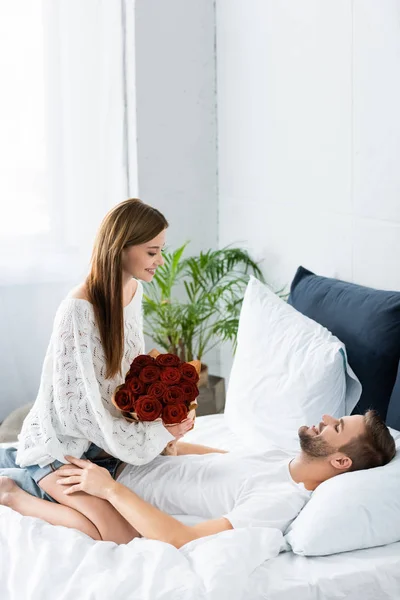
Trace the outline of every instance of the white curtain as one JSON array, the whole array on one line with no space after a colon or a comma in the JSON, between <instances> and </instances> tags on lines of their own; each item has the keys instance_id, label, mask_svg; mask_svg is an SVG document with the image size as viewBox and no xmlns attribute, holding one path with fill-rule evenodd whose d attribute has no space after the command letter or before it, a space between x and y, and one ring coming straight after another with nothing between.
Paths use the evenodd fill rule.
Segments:
<instances>
[{"instance_id":1,"label":"white curtain","mask_svg":"<svg viewBox=\"0 0 400 600\"><path fill-rule=\"evenodd\" d=\"M0 226L0 284L52 281L65 281L81 277L87 268L94 236L101 219L109 208L126 198L137 194L136 154L134 34L134 0L7 0L2 0L0 7L0 61L3 70L0 115L3 130L0 141L0 195L3 215Z\"/></svg>"},{"instance_id":2,"label":"white curtain","mask_svg":"<svg viewBox=\"0 0 400 600\"><path fill-rule=\"evenodd\" d=\"M0 200L0 422L18 406L35 400L41 370L56 308L69 289L81 281L88 268L94 235L104 214L114 205L137 194L135 76L134 0L34 0L1 0L0 7Z\"/></svg>"}]
</instances>

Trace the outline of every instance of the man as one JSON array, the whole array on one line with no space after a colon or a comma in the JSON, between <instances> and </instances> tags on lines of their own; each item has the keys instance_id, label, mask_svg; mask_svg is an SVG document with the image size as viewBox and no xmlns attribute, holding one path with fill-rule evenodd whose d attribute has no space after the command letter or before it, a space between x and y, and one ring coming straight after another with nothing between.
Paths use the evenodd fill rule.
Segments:
<instances>
[{"instance_id":1,"label":"man","mask_svg":"<svg viewBox=\"0 0 400 600\"><path fill-rule=\"evenodd\" d=\"M276 450L250 455L234 453L197 456L160 456L147 466L126 466L115 482L107 471L85 460L66 457L76 467L60 469L60 485L70 485L63 493L70 494L81 491L108 500L141 536L170 543L178 548L192 540L234 528L249 526L275 527L284 532L309 499L313 490L324 481L345 472L385 465L395 456L395 443L388 429L375 411L369 411L364 415L345 416L339 420L325 414L319 426L304 426L299 429L301 452L294 458ZM196 515L206 520L193 526L186 526L171 515Z\"/></svg>"}]
</instances>

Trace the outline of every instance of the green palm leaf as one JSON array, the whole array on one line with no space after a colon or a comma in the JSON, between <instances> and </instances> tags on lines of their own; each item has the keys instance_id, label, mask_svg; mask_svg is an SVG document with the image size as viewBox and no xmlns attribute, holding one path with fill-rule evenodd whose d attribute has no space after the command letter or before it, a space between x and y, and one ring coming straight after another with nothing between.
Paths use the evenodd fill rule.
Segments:
<instances>
[{"instance_id":1,"label":"green palm leaf","mask_svg":"<svg viewBox=\"0 0 400 600\"><path fill-rule=\"evenodd\" d=\"M235 350L240 311L246 286L251 274L264 282L264 277L257 263L253 261L246 250L229 246L219 250L201 251L197 256L183 257L188 242L172 252L164 254L164 265L158 268L152 282L147 284L143 302L146 331L160 347L168 351L179 353L184 360L202 359L205 353L222 341L231 341ZM284 288L276 293L286 299L287 293Z\"/></svg>"}]
</instances>

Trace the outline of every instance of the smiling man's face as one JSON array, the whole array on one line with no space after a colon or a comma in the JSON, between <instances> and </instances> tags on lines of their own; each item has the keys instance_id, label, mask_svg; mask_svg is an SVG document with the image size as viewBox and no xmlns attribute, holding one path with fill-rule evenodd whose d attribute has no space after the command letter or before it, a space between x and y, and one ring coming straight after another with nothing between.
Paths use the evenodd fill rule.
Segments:
<instances>
[{"instance_id":1,"label":"smiling man's face","mask_svg":"<svg viewBox=\"0 0 400 600\"><path fill-rule=\"evenodd\" d=\"M304 453L311 457L317 458L330 456L355 438L359 437L365 433L365 423L363 415L346 416L338 419L328 415L323 415L322 420L318 426L304 426L300 427L299 432L300 446Z\"/></svg>"}]
</instances>

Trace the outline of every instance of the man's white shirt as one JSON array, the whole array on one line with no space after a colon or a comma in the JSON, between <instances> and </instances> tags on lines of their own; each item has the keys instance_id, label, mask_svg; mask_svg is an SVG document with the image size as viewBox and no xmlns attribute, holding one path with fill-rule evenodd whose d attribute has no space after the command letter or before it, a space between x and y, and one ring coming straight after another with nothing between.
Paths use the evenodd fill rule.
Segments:
<instances>
[{"instance_id":1,"label":"man's white shirt","mask_svg":"<svg viewBox=\"0 0 400 600\"><path fill-rule=\"evenodd\" d=\"M164 512L173 515L188 515L208 519L226 517L234 528L247 527L266 527L277 528L284 532L310 498L311 492L305 489L304 485L294 482L289 471L290 456L278 450L271 450L262 453L252 454L241 452L235 452L227 454L219 454L172 456L159 456L150 463L140 466L127 465L117 480L133 491L146 501Z\"/></svg>"}]
</instances>

